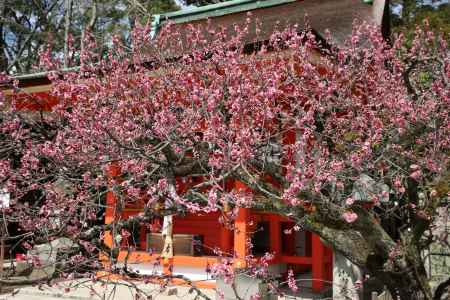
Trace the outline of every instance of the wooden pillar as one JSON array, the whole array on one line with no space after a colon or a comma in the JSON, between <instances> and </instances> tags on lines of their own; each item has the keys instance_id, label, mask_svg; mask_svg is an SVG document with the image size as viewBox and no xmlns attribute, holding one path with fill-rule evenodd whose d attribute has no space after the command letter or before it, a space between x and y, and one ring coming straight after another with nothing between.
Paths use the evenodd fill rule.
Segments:
<instances>
[{"instance_id":1,"label":"wooden pillar","mask_svg":"<svg viewBox=\"0 0 450 300\"><path fill-rule=\"evenodd\" d=\"M330 281L334 280L333 279L333 252L330 247L325 247L325 255L327 263L326 266L326 279Z\"/></svg>"},{"instance_id":2,"label":"wooden pillar","mask_svg":"<svg viewBox=\"0 0 450 300\"><path fill-rule=\"evenodd\" d=\"M235 221L234 243L235 263L235 267L242 268L246 266L245 258L247 255L247 240L249 231L248 224L250 217L250 210L246 208L239 208L238 216ZM250 190L244 183L238 181L234 181L234 187L236 191L244 193Z\"/></svg>"},{"instance_id":3,"label":"wooden pillar","mask_svg":"<svg viewBox=\"0 0 450 300\"><path fill-rule=\"evenodd\" d=\"M270 218L270 238L271 252L273 252L275 256L275 259L283 254L282 253L282 249L281 230L281 226L280 219L278 215L271 215Z\"/></svg>"},{"instance_id":4,"label":"wooden pillar","mask_svg":"<svg viewBox=\"0 0 450 300\"><path fill-rule=\"evenodd\" d=\"M139 245L141 250L146 251L147 251L147 232L148 234L147 227L145 226L141 226L139 230L139 240L140 238Z\"/></svg>"},{"instance_id":5,"label":"wooden pillar","mask_svg":"<svg viewBox=\"0 0 450 300\"><path fill-rule=\"evenodd\" d=\"M232 254L232 246L233 232L227 228L223 225L221 225L220 230L220 250L226 254Z\"/></svg>"},{"instance_id":6,"label":"wooden pillar","mask_svg":"<svg viewBox=\"0 0 450 300\"><path fill-rule=\"evenodd\" d=\"M110 224L114 222L115 216L114 210L116 200L113 192L109 191L106 195L106 203L107 203L105 211L105 224ZM113 245L113 240L111 231L106 231L104 237L104 241L107 246L112 247Z\"/></svg>"},{"instance_id":7,"label":"wooden pillar","mask_svg":"<svg viewBox=\"0 0 450 300\"><path fill-rule=\"evenodd\" d=\"M235 267L242 268L246 266L245 258L247 255L247 249L248 227L248 219L249 221L250 210L246 208L239 208L239 212L237 217L235 221L234 244L235 260Z\"/></svg>"},{"instance_id":8,"label":"wooden pillar","mask_svg":"<svg viewBox=\"0 0 450 300\"><path fill-rule=\"evenodd\" d=\"M105 220L105 224L109 224L113 223L116 218L117 218L116 205L117 200L116 195L111 191L106 192L106 199ZM112 186L112 181L114 181L116 177L120 175L120 167L117 163L113 162L108 166L107 175L110 180L110 186ZM111 231L106 231L104 237L104 241L107 246L112 247L113 245L113 237Z\"/></svg>"},{"instance_id":9,"label":"wooden pillar","mask_svg":"<svg viewBox=\"0 0 450 300\"><path fill-rule=\"evenodd\" d=\"M315 234L312 234L312 277L313 281L312 284L312 288L314 292L319 292L323 289L324 285L324 280L326 280L325 256L325 247L321 241L319 236Z\"/></svg>"}]
</instances>

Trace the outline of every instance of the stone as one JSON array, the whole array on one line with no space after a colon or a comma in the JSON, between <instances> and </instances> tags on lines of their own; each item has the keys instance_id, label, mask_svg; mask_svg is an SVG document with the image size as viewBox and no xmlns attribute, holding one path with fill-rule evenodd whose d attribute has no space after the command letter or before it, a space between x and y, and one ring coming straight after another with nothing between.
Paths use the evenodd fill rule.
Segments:
<instances>
[{"instance_id":1,"label":"stone","mask_svg":"<svg viewBox=\"0 0 450 300\"><path fill-rule=\"evenodd\" d=\"M257 294L261 295L260 300L270 300L268 289L268 285L261 280L250 276L246 274L241 273L236 275L234 282L236 292L242 300L250 300L253 295ZM233 288L231 284L225 283L223 279L220 278L216 280L216 286L217 294L216 299L222 299L219 293L223 294L223 300L233 300L237 299L236 295Z\"/></svg>"},{"instance_id":2,"label":"stone","mask_svg":"<svg viewBox=\"0 0 450 300\"><path fill-rule=\"evenodd\" d=\"M66 251L71 248L75 245L73 241L67 238L62 237L54 240L49 243L36 245L28 252L28 256L32 257L33 261L37 260L38 263L33 265L32 271L28 277L31 279L37 279L47 277L51 277L56 270L57 254L60 252Z\"/></svg>"},{"instance_id":3,"label":"stone","mask_svg":"<svg viewBox=\"0 0 450 300\"><path fill-rule=\"evenodd\" d=\"M50 242L50 245L55 249L59 251L60 250L67 250L73 248L75 244L72 240L68 238L63 237L54 240Z\"/></svg>"},{"instance_id":4,"label":"stone","mask_svg":"<svg viewBox=\"0 0 450 300\"><path fill-rule=\"evenodd\" d=\"M31 257L34 262L32 271L30 275L29 274L29 279L38 279L52 276L55 271L55 267L57 250L53 248L50 244L39 244L41 245L36 245L29 251L28 256Z\"/></svg>"},{"instance_id":5,"label":"stone","mask_svg":"<svg viewBox=\"0 0 450 300\"><path fill-rule=\"evenodd\" d=\"M343 255L336 251L335 250L333 257L333 299L336 300L348 300L346 299L358 300L362 299L362 289L363 275L362 271L359 267L355 265Z\"/></svg>"},{"instance_id":6,"label":"stone","mask_svg":"<svg viewBox=\"0 0 450 300\"><path fill-rule=\"evenodd\" d=\"M386 184L382 183L378 183L371 177L365 174L361 174L357 181L354 184L352 193L352 197L354 201L361 202L372 202L371 198L374 196L378 196L381 203L385 203L389 201L389 195L390 189ZM385 192L383 197L382 193Z\"/></svg>"}]
</instances>

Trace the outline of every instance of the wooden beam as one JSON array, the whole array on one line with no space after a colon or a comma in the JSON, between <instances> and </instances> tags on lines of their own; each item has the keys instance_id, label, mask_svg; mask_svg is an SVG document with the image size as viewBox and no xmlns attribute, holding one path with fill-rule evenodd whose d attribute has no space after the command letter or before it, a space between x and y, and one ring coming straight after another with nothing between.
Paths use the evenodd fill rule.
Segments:
<instances>
[{"instance_id":1,"label":"wooden beam","mask_svg":"<svg viewBox=\"0 0 450 300\"><path fill-rule=\"evenodd\" d=\"M281 256L281 261L284 263L294 264L303 265L312 265L313 262L311 257L303 256Z\"/></svg>"},{"instance_id":2,"label":"wooden beam","mask_svg":"<svg viewBox=\"0 0 450 300\"><path fill-rule=\"evenodd\" d=\"M117 200L116 196L113 191L108 191L106 194L106 199L105 220L105 224L110 224L114 222L118 216L117 211L116 203L117 205ZM108 167L107 175L110 180L114 180L114 178L120 175L120 168L117 163L111 163ZM106 231L104 237L104 243L110 247L113 247L114 242L113 240L113 236L111 231Z\"/></svg>"},{"instance_id":3,"label":"wooden beam","mask_svg":"<svg viewBox=\"0 0 450 300\"><path fill-rule=\"evenodd\" d=\"M29 94L41 92L48 92L52 89L52 85L51 84L47 84L45 85L41 85L26 87L19 88L19 90L17 93L18 95L23 94ZM4 95L7 96L11 95L15 92L12 89L8 89L3 91Z\"/></svg>"},{"instance_id":4,"label":"wooden beam","mask_svg":"<svg viewBox=\"0 0 450 300\"><path fill-rule=\"evenodd\" d=\"M116 215L116 197L112 191L108 191L106 194L106 199L105 220L105 224L109 224L113 223L117 216ZM107 246L112 247L113 245L113 241L112 232L108 230L108 231L105 232L104 237L104 242Z\"/></svg>"},{"instance_id":5,"label":"wooden beam","mask_svg":"<svg viewBox=\"0 0 450 300\"><path fill-rule=\"evenodd\" d=\"M200 256L198 257L194 256L178 255L174 255L173 260L173 264L179 266L186 266L204 268L208 265L212 265L219 262L219 258L212 256ZM132 251L128 256L128 262L133 264L142 263L153 263L162 258L158 252L153 254L146 251ZM122 250L119 253L118 262L124 261L128 251Z\"/></svg>"}]
</instances>

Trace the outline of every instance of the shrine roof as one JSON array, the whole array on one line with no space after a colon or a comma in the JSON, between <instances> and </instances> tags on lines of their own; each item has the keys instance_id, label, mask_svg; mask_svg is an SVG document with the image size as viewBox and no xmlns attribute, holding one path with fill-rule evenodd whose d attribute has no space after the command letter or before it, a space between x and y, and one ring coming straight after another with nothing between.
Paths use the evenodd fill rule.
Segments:
<instances>
[{"instance_id":1,"label":"shrine roof","mask_svg":"<svg viewBox=\"0 0 450 300\"><path fill-rule=\"evenodd\" d=\"M184 30L189 24L198 25L206 25L208 21L214 26L233 28L233 26L245 23L249 12L262 23L260 39L268 39L273 30L282 26L299 25L300 31L305 22L306 15L309 24L315 33L323 37L326 30L329 30L334 42L338 46L351 36L354 19L380 25L382 32L386 31L387 24L386 20L387 14L387 0L232 0L225 2L187 9L153 16L152 29L151 35L156 36L162 26L170 22L177 26L180 31ZM13 77L24 87L51 83L47 77L48 73L47 72L28 74ZM77 70L77 67L66 70L60 72ZM9 88L0 85L0 89Z\"/></svg>"},{"instance_id":2,"label":"shrine roof","mask_svg":"<svg viewBox=\"0 0 450 300\"><path fill-rule=\"evenodd\" d=\"M378 25L384 26L383 21L386 13L387 1L383 0L270 0L233 0L225 2L187 9L153 16L152 29L152 36L156 36L160 28L169 22L182 28L187 24L197 24L206 23L208 19L211 25L215 26L230 27L236 24L243 24L247 18L247 13L251 12L253 17L258 18L262 25L262 31L267 34L262 36L267 38L276 26L304 25L306 15L309 24L316 33L323 36L328 29L336 44L340 45L351 35L354 18Z\"/></svg>"}]
</instances>

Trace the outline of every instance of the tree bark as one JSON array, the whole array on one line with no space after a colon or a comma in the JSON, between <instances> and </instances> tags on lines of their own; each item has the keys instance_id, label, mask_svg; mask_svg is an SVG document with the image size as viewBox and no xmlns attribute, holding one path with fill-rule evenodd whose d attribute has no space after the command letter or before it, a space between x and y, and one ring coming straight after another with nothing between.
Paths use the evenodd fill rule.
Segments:
<instances>
[{"instance_id":1,"label":"tree bark","mask_svg":"<svg viewBox=\"0 0 450 300\"><path fill-rule=\"evenodd\" d=\"M434 295L433 300L443 300L447 299L448 300L450 296L450 276L448 279L440 284L439 285L436 289ZM444 298L445 297L447 298Z\"/></svg>"},{"instance_id":2,"label":"tree bark","mask_svg":"<svg viewBox=\"0 0 450 300\"><path fill-rule=\"evenodd\" d=\"M5 243L3 225L3 221L1 225L0 223L0 279L3 278L4 268L3 270L5 251Z\"/></svg>"},{"instance_id":3,"label":"tree bark","mask_svg":"<svg viewBox=\"0 0 450 300\"><path fill-rule=\"evenodd\" d=\"M163 248L161 255L164 260L164 264L168 266L169 273L172 273L172 267L171 265L174 254L173 243L173 215L165 215L163 221L162 236L164 240ZM176 190L174 184L169 184L169 193L173 200L176 196ZM167 198L165 202L166 209L170 208L171 203Z\"/></svg>"},{"instance_id":4,"label":"tree bark","mask_svg":"<svg viewBox=\"0 0 450 300\"><path fill-rule=\"evenodd\" d=\"M169 259L173 258L173 216L171 215L167 215L169 216L164 216L163 221L163 223L162 236L164 240L164 244L161 256L165 259Z\"/></svg>"},{"instance_id":5,"label":"tree bark","mask_svg":"<svg viewBox=\"0 0 450 300\"><path fill-rule=\"evenodd\" d=\"M83 52L85 48L85 44L84 43L86 32L91 32L93 29L95 25L97 18L97 4L96 0L93 0L93 1L91 9L91 16L85 28L82 32L81 41L81 52Z\"/></svg>"},{"instance_id":6,"label":"tree bark","mask_svg":"<svg viewBox=\"0 0 450 300\"><path fill-rule=\"evenodd\" d=\"M0 72L6 71L6 70L8 66L8 60L5 51L5 42L3 39L3 19L0 18ZM5 1L0 1L0 16L4 16L5 14Z\"/></svg>"},{"instance_id":7,"label":"tree bark","mask_svg":"<svg viewBox=\"0 0 450 300\"><path fill-rule=\"evenodd\" d=\"M72 14L72 0L65 0L65 21L64 42L64 68L67 68L69 65L69 38L71 22Z\"/></svg>"}]
</instances>

